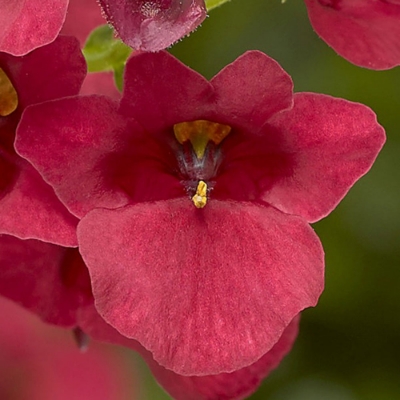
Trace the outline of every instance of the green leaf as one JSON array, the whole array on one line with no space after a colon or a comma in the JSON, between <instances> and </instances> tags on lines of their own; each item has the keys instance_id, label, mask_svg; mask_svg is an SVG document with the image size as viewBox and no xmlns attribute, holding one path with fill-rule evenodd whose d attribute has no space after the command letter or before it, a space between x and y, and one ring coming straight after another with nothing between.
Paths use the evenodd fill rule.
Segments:
<instances>
[{"instance_id":1,"label":"green leaf","mask_svg":"<svg viewBox=\"0 0 400 400\"><path fill-rule=\"evenodd\" d=\"M212 10L212 9L217 7L231 0L205 0L206 7L208 11Z\"/></svg>"},{"instance_id":2,"label":"green leaf","mask_svg":"<svg viewBox=\"0 0 400 400\"><path fill-rule=\"evenodd\" d=\"M120 90L122 89L122 81L123 71L128 57L129 57L133 50L118 39L115 39L113 29L107 25L103 25L93 30L85 44L83 51L88 67L88 72L114 71L114 77L117 85Z\"/></svg>"}]
</instances>

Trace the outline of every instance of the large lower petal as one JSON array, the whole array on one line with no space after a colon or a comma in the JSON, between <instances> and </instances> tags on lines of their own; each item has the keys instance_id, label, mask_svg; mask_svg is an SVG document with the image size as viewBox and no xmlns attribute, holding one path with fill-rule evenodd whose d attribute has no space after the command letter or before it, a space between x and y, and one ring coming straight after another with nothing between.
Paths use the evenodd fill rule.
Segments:
<instances>
[{"instance_id":1,"label":"large lower petal","mask_svg":"<svg viewBox=\"0 0 400 400\"><path fill-rule=\"evenodd\" d=\"M97 340L118 344L128 347L140 353L147 363L158 382L175 400L237 400L245 398L255 391L261 382L271 371L277 367L284 357L291 349L297 336L300 316L296 316L283 332L276 344L255 363L231 373L222 373L217 375L201 376L183 376L166 369L155 362L151 354L136 341L123 336L101 318L92 305L80 310L79 324L82 329L92 337Z\"/></svg>"},{"instance_id":2,"label":"large lower petal","mask_svg":"<svg viewBox=\"0 0 400 400\"><path fill-rule=\"evenodd\" d=\"M63 326L75 326L77 310L86 303L92 301L90 283L87 270L79 254L77 249L70 249L36 240L21 240L9 235L0 235L0 294L11 299L40 316L44 321Z\"/></svg>"},{"instance_id":3,"label":"large lower petal","mask_svg":"<svg viewBox=\"0 0 400 400\"><path fill-rule=\"evenodd\" d=\"M53 41L58 34L64 21L69 0L0 0L0 24L1 28L0 33L0 50L15 55L23 55L38 47L40 47Z\"/></svg>"},{"instance_id":4,"label":"large lower petal","mask_svg":"<svg viewBox=\"0 0 400 400\"><path fill-rule=\"evenodd\" d=\"M271 135L285 137L285 152L290 155L293 170L291 174L282 175L264 195L264 199L279 209L290 214L299 215L311 222L315 222L331 212L357 180L370 169L385 141L385 130L379 125L372 110L363 105L328 96L309 93L300 93L295 95L294 109L274 115L265 130Z\"/></svg>"},{"instance_id":5,"label":"large lower petal","mask_svg":"<svg viewBox=\"0 0 400 400\"><path fill-rule=\"evenodd\" d=\"M391 68L400 64L400 4L395 0L317 0L305 0L311 24L320 37L325 41L340 55L355 64L367 68L379 70Z\"/></svg>"},{"instance_id":6,"label":"large lower petal","mask_svg":"<svg viewBox=\"0 0 400 400\"><path fill-rule=\"evenodd\" d=\"M168 47L192 31L205 19L206 15L204 0L155 0L151 1L133 0L99 0L100 3L109 22L113 25L119 36L126 44L137 50L152 51L158 51Z\"/></svg>"},{"instance_id":7,"label":"large lower petal","mask_svg":"<svg viewBox=\"0 0 400 400\"><path fill-rule=\"evenodd\" d=\"M315 305L323 287L323 252L319 241L311 228L300 218L286 215L272 208L245 203L210 201L204 209L196 209L188 198L154 203L144 203L115 210L96 209L85 216L78 226L78 239L81 253L88 267L91 276L96 307L103 318L127 337L136 339L153 354L156 361L167 368L184 375L207 375L233 371L252 364L272 348L292 319L304 308Z\"/></svg>"}]
</instances>

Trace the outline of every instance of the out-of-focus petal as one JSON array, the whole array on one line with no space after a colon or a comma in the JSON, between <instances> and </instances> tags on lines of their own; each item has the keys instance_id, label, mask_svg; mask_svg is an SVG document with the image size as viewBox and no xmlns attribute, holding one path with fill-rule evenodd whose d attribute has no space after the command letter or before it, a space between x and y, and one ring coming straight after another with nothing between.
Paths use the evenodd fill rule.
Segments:
<instances>
[{"instance_id":1,"label":"out-of-focus petal","mask_svg":"<svg viewBox=\"0 0 400 400\"><path fill-rule=\"evenodd\" d=\"M400 5L397 0L305 0L311 24L320 37L325 41L340 55L358 66L379 70L391 68L400 64Z\"/></svg>"},{"instance_id":2,"label":"out-of-focus petal","mask_svg":"<svg viewBox=\"0 0 400 400\"><path fill-rule=\"evenodd\" d=\"M0 31L0 50L18 56L23 55L37 48L52 42L56 37L60 31L65 18L66 13L69 0L0 0L0 25L2 28Z\"/></svg>"}]
</instances>

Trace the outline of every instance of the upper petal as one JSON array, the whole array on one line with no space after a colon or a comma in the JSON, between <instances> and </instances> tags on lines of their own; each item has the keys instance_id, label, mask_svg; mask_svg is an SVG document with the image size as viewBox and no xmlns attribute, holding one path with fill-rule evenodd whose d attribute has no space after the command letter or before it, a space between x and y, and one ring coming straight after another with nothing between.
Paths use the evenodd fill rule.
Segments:
<instances>
[{"instance_id":1,"label":"upper petal","mask_svg":"<svg viewBox=\"0 0 400 400\"><path fill-rule=\"evenodd\" d=\"M156 361L167 368L184 375L206 375L237 370L253 363L272 348L292 319L304 308L315 305L323 286L323 253L319 241L310 227L301 219L278 212L271 208L242 203L211 201L203 210L196 209L188 199L151 203L144 203L115 210L96 209L82 219L78 227L78 239L81 252L91 275L96 307L104 319L126 336L137 340L152 353Z\"/></svg>"},{"instance_id":2,"label":"upper petal","mask_svg":"<svg viewBox=\"0 0 400 400\"><path fill-rule=\"evenodd\" d=\"M121 101L120 112L127 116L132 116L139 121L144 128L153 133L162 133L166 129L171 129L173 125L179 122L188 121L204 118L215 108L214 91L209 82L202 76L189 68L167 52L133 55L126 65L123 97Z\"/></svg>"},{"instance_id":3,"label":"upper petal","mask_svg":"<svg viewBox=\"0 0 400 400\"><path fill-rule=\"evenodd\" d=\"M340 55L355 64L367 68L379 70L391 68L400 64L400 4L396 4L396 0L390 1L379 0L375 1L371 0L305 0L310 20L317 33Z\"/></svg>"},{"instance_id":4,"label":"upper petal","mask_svg":"<svg viewBox=\"0 0 400 400\"><path fill-rule=\"evenodd\" d=\"M109 22L113 25L119 36L124 42L136 50L153 51L158 51L167 48L182 37L187 35L197 27L206 17L206 11L204 0L156 0L152 1L130 0L99 0L100 3Z\"/></svg>"},{"instance_id":5,"label":"upper petal","mask_svg":"<svg viewBox=\"0 0 400 400\"><path fill-rule=\"evenodd\" d=\"M269 121L268 130L285 138L286 152L292 155L293 171L290 175L282 176L264 195L264 200L285 212L302 216L309 222L314 222L324 217L332 211L356 181L370 169L385 141L385 130L379 125L372 110L363 105L328 96L309 93L296 93L293 109L277 114Z\"/></svg>"},{"instance_id":6,"label":"upper petal","mask_svg":"<svg viewBox=\"0 0 400 400\"><path fill-rule=\"evenodd\" d=\"M260 51L248 51L223 69L210 81L216 93L217 100L216 115L222 115L227 123L250 129L254 133L275 113L292 106L293 99L293 83L290 77L278 63Z\"/></svg>"},{"instance_id":7,"label":"upper petal","mask_svg":"<svg viewBox=\"0 0 400 400\"><path fill-rule=\"evenodd\" d=\"M40 47L53 41L58 34L64 21L69 0L0 0L0 26L2 27L0 31L0 50L15 55L23 55L38 47Z\"/></svg>"}]
</instances>

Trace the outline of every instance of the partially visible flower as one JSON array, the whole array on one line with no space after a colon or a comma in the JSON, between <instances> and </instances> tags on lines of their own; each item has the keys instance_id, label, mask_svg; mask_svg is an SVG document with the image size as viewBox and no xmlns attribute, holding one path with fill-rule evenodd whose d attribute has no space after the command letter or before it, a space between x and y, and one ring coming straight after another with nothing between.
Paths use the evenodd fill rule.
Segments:
<instances>
[{"instance_id":1,"label":"partially visible flower","mask_svg":"<svg viewBox=\"0 0 400 400\"><path fill-rule=\"evenodd\" d=\"M34 316L12 303L0 297L0 311L3 321L0 331L0 397L5 400L76 400L80 399L91 400L130 400L139 399L139 383L132 367L128 369L124 364L122 357L103 344L92 342L85 353L80 352L74 341L70 332L51 327L42 323Z\"/></svg>"},{"instance_id":2,"label":"partially visible flower","mask_svg":"<svg viewBox=\"0 0 400 400\"><path fill-rule=\"evenodd\" d=\"M23 55L38 47L51 43L58 35L64 21L69 0L0 0L0 51L6 52L15 55Z\"/></svg>"},{"instance_id":3,"label":"partially visible flower","mask_svg":"<svg viewBox=\"0 0 400 400\"><path fill-rule=\"evenodd\" d=\"M388 69L400 65L400 0L305 0L311 24L320 37L325 41L340 55L352 63L364 67L377 70Z\"/></svg>"},{"instance_id":4,"label":"partially visible flower","mask_svg":"<svg viewBox=\"0 0 400 400\"><path fill-rule=\"evenodd\" d=\"M53 190L27 161L15 153L14 146L15 131L22 114L26 107L33 104L79 93L80 87L86 74L86 65L76 39L69 37L60 37L51 44L40 48L25 56L17 57L4 53L0 53L0 233L10 234L23 239L32 238L66 246L76 246L76 227L77 221L57 198Z\"/></svg>"},{"instance_id":5,"label":"partially visible flower","mask_svg":"<svg viewBox=\"0 0 400 400\"><path fill-rule=\"evenodd\" d=\"M136 55L127 63L123 98L120 103L101 96L71 97L28 107L19 126L16 143L17 151L33 163L72 213L82 219L78 226L78 240L81 253L90 273L96 308L101 316L124 336L138 340L162 366L182 375L212 375L239 370L253 364L271 350L294 318L305 308L315 305L323 288L323 252L319 241L309 224L327 215L338 203L358 178L368 171L385 140L384 132L370 109L362 105L318 94L292 92L292 81L276 62L260 52L248 52L224 69L209 82L165 52Z\"/></svg>"},{"instance_id":6,"label":"partially visible flower","mask_svg":"<svg viewBox=\"0 0 400 400\"><path fill-rule=\"evenodd\" d=\"M108 20L114 27L120 38L128 45L136 50L153 51L157 51L168 47L194 30L206 17L206 11L204 0L99 0L100 3Z\"/></svg>"}]
</instances>

